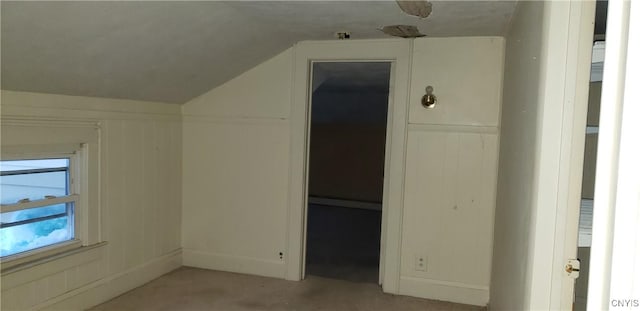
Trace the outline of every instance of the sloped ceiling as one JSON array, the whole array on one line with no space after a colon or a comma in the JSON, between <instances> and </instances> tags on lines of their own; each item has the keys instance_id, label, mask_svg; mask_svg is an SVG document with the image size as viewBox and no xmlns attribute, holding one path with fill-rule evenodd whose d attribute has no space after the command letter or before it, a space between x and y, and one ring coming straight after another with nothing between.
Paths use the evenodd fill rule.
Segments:
<instances>
[{"instance_id":1,"label":"sloped ceiling","mask_svg":"<svg viewBox=\"0 0 640 311\"><path fill-rule=\"evenodd\" d=\"M181 104L219 85L302 40L332 40L336 31L351 31L352 39L383 38L388 37L376 29L384 25L399 24L413 24L429 36L475 36L504 35L515 6L512 1L453 1L433 2L433 14L424 20L405 15L393 1L359 2L315 2L311 1L253 2L217 2L89 1L21 2L1 1L1 89L11 90L154 101Z\"/></svg>"}]
</instances>

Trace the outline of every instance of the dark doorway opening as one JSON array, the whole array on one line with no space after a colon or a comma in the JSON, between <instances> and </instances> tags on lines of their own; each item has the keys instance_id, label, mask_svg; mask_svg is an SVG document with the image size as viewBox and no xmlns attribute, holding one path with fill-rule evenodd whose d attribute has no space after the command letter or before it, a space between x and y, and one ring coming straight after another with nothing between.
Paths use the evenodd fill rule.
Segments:
<instances>
[{"instance_id":1,"label":"dark doorway opening","mask_svg":"<svg viewBox=\"0 0 640 311\"><path fill-rule=\"evenodd\" d=\"M306 247L306 274L352 281L378 283L379 275L381 225L384 182L385 153L391 62L315 62L313 66L308 171L308 197Z\"/></svg>"}]
</instances>

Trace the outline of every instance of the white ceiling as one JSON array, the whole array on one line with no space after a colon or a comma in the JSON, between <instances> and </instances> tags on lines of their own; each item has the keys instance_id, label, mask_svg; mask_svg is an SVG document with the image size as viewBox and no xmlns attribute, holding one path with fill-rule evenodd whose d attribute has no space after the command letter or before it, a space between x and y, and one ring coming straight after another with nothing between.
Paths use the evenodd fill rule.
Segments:
<instances>
[{"instance_id":1,"label":"white ceiling","mask_svg":"<svg viewBox=\"0 0 640 311\"><path fill-rule=\"evenodd\" d=\"M247 2L199 2L105 1L35 2L25 1L17 2L1 1L1 65L2 89L100 97L121 98L176 103L183 103L219 85L302 40L319 40L332 39L336 31L350 31L353 39L388 37L376 29L384 25L399 24L413 24L429 36L475 36L504 35L516 3L509 1L434 1L432 15L424 20L403 14L394 1L358 2L267 1Z\"/></svg>"}]
</instances>

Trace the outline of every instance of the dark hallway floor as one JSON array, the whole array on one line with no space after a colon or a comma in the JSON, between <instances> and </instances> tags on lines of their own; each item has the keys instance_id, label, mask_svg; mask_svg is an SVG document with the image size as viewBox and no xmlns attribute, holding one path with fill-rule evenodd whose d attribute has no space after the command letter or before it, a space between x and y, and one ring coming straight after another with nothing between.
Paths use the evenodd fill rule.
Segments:
<instances>
[{"instance_id":1,"label":"dark hallway floor","mask_svg":"<svg viewBox=\"0 0 640 311\"><path fill-rule=\"evenodd\" d=\"M355 282L378 283L378 275L380 247L381 211L310 204L308 211L306 274Z\"/></svg>"}]
</instances>

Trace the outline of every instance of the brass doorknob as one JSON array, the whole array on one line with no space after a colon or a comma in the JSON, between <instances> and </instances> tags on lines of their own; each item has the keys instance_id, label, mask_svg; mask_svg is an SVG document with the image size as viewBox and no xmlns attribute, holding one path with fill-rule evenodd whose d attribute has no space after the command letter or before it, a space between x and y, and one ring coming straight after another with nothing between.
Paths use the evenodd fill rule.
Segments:
<instances>
[{"instance_id":1,"label":"brass doorknob","mask_svg":"<svg viewBox=\"0 0 640 311\"><path fill-rule=\"evenodd\" d=\"M572 264L568 264L565 266L565 270L567 273L578 272L581 270L577 268L574 268Z\"/></svg>"},{"instance_id":2,"label":"brass doorknob","mask_svg":"<svg viewBox=\"0 0 640 311\"><path fill-rule=\"evenodd\" d=\"M421 102L424 108L432 108L435 106L437 99L436 97L433 93L433 87L431 86L427 86L426 89L426 93L422 98Z\"/></svg>"}]
</instances>

